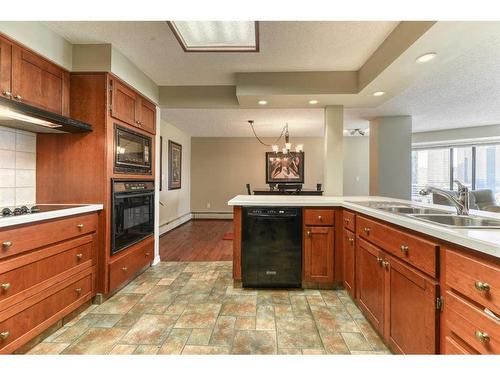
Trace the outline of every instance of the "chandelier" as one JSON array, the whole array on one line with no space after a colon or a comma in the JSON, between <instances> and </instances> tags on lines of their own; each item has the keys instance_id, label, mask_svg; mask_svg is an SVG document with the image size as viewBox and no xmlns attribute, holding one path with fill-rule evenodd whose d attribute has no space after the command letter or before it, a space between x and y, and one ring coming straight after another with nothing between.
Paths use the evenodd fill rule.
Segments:
<instances>
[{"instance_id":1,"label":"chandelier","mask_svg":"<svg viewBox=\"0 0 500 375\"><path fill-rule=\"evenodd\" d=\"M280 152L280 147L278 144L283 137L285 141L284 145L285 146L281 148L281 152L286 155L290 152L292 148L292 144L290 141L290 139L288 127L288 123L286 123L282 130L280 135L272 144L268 144L262 141L262 140L256 133L254 126L254 120L248 120L248 122L256 139L263 145L267 147L271 147L273 152L278 153ZM303 144L297 144L295 147L295 152L303 152Z\"/></svg>"}]
</instances>

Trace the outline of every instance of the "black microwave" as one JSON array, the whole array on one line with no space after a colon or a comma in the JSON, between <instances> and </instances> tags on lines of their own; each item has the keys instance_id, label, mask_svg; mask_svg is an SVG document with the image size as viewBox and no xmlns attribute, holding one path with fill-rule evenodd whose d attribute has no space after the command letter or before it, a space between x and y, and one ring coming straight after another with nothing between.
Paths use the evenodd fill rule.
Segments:
<instances>
[{"instance_id":1,"label":"black microwave","mask_svg":"<svg viewBox=\"0 0 500 375\"><path fill-rule=\"evenodd\" d=\"M115 124L115 156L114 169L115 173L138 174L151 174L152 170L152 138L148 136L138 133Z\"/></svg>"}]
</instances>

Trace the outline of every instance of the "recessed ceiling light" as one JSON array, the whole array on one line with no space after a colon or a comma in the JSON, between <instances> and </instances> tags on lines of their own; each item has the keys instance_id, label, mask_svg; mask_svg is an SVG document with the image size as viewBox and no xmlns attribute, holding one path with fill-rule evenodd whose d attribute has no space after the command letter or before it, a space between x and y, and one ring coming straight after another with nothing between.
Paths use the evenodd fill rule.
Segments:
<instances>
[{"instance_id":1,"label":"recessed ceiling light","mask_svg":"<svg viewBox=\"0 0 500 375\"><path fill-rule=\"evenodd\" d=\"M312 105L317 104L318 104L318 100L316 100L312 99L314 100L309 100L309 102L308 103Z\"/></svg>"},{"instance_id":2,"label":"recessed ceiling light","mask_svg":"<svg viewBox=\"0 0 500 375\"><path fill-rule=\"evenodd\" d=\"M260 105L266 105L268 102L265 100L259 100L258 103Z\"/></svg>"},{"instance_id":3,"label":"recessed ceiling light","mask_svg":"<svg viewBox=\"0 0 500 375\"><path fill-rule=\"evenodd\" d=\"M374 91L373 96L377 96L376 97L384 95L386 93L383 91L376 91L378 92L375 92Z\"/></svg>"},{"instance_id":4,"label":"recessed ceiling light","mask_svg":"<svg viewBox=\"0 0 500 375\"><path fill-rule=\"evenodd\" d=\"M429 53L427 53L417 58L416 61L419 63L424 63L432 60L436 57L437 53L433 52Z\"/></svg>"}]
</instances>

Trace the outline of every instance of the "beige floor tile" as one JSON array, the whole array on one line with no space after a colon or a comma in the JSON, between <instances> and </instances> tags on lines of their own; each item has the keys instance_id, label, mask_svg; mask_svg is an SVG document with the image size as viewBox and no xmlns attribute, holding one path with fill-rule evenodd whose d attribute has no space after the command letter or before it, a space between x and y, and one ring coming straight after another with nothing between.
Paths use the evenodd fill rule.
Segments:
<instances>
[{"instance_id":1,"label":"beige floor tile","mask_svg":"<svg viewBox=\"0 0 500 375\"><path fill-rule=\"evenodd\" d=\"M58 343L46 342L42 342L29 351L27 354L32 355L52 355L59 354L71 344L67 343Z\"/></svg>"},{"instance_id":2,"label":"beige floor tile","mask_svg":"<svg viewBox=\"0 0 500 375\"><path fill-rule=\"evenodd\" d=\"M135 345L122 344L118 344L113 347L113 348L109 354L116 355L128 355L133 354L137 346Z\"/></svg>"},{"instance_id":3,"label":"beige floor tile","mask_svg":"<svg viewBox=\"0 0 500 375\"><path fill-rule=\"evenodd\" d=\"M188 305L175 324L175 328L213 328L216 322L219 313L221 308L221 304L203 303L205 304L198 304Z\"/></svg>"},{"instance_id":4,"label":"beige floor tile","mask_svg":"<svg viewBox=\"0 0 500 375\"><path fill-rule=\"evenodd\" d=\"M183 350L182 354L187 355L205 355L209 354L212 355L217 354L219 355L230 354L230 348L228 347L208 346L204 346L186 345Z\"/></svg>"},{"instance_id":5,"label":"beige floor tile","mask_svg":"<svg viewBox=\"0 0 500 375\"><path fill-rule=\"evenodd\" d=\"M277 354L276 337L276 333L273 331L260 331L255 330L251 331L237 331L232 348L232 354Z\"/></svg>"},{"instance_id":6,"label":"beige floor tile","mask_svg":"<svg viewBox=\"0 0 500 375\"><path fill-rule=\"evenodd\" d=\"M211 337L208 345L219 346L231 346L234 337L235 331L235 327L236 317L232 316L220 316L217 320Z\"/></svg>"},{"instance_id":7,"label":"beige floor tile","mask_svg":"<svg viewBox=\"0 0 500 375\"><path fill-rule=\"evenodd\" d=\"M84 334L78 340L63 351L64 354L108 354L118 342L125 333L125 329L113 328L91 328Z\"/></svg>"},{"instance_id":8,"label":"beige floor tile","mask_svg":"<svg viewBox=\"0 0 500 375\"><path fill-rule=\"evenodd\" d=\"M242 316L256 316L257 296L242 296L234 295L226 298L224 301L222 308L221 315Z\"/></svg>"},{"instance_id":9,"label":"beige floor tile","mask_svg":"<svg viewBox=\"0 0 500 375\"><path fill-rule=\"evenodd\" d=\"M329 333L321 332L321 338L325 349L328 354L349 354L350 352L342 336L338 333Z\"/></svg>"},{"instance_id":10,"label":"beige floor tile","mask_svg":"<svg viewBox=\"0 0 500 375\"><path fill-rule=\"evenodd\" d=\"M306 296L306 298L310 306L326 306L326 305L321 295L317 296Z\"/></svg>"},{"instance_id":11,"label":"beige floor tile","mask_svg":"<svg viewBox=\"0 0 500 375\"><path fill-rule=\"evenodd\" d=\"M212 334L212 329L192 329L191 335L190 336L187 342L187 345L208 345Z\"/></svg>"},{"instance_id":12,"label":"beige floor tile","mask_svg":"<svg viewBox=\"0 0 500 375\"><path fill-rule=\"evenodd\" d=\"M300 355L302 354L302 350L299 348L278 348L278 354L283 355Z\"/></svg>"},{"instance_id":13,"label":"beige floor tile","mask_svg":"<svg viewBox=\"0 0 500 375\"><path fill-rule=\"evenodd\" d=\"M271 330L275 331L276 328L274 306L272 305L260 305L257 307L256 322L256 330Z\"/></svg>"},{"instance_id":14,"label":"beige floor tile","mask_svg":"<svg viewBox=\"0 0 500 375\"><path fill-rule=\"evenodd\" d=\"M239 316L237 317L236 318L235 329L238 330L254 330L256 327L256 318L254 317L249 317Z\"/></svg>"},{"instance_id":15,"label":"beige floor tile","mask_svg":"<svg viewBox=\"0 0 500 375\"><path fill-rule=\"evenodd\" d=\"M167 304L173 302L179 291L171 286L155 285L148 294L144 295L141 302L146 303L162 303Z\"/></svg>"},{"instance_id":16,"label":"beige floor tile","mask_svg":"<svg viewBox=\"0 0 500 375\"><path fill-rule=\"evenodd\" d=\"M302 354L307 355L321 355L326 354L325 350L322 348L312 348L308 349L302 349Z\"/></svg>"},{"instance_id":17,"label":"beige floor tile","mask_svg":"<svg viewBox=\"0 0 500 375\"><path fill-rule=\"evenodd\" d=\"M80 320L74 325L69 327L65 330L60 335L56 337L51 340L52 342L67 343L72 343L86 332L91 326L92 321L86 320Z\"/></svg>"},{"instance_id":18,"label":"beige floor tile","mask_svg":"<svg viewBox=\"0 0 500 375\"><path fill-rule=\"evenodd\" d=\"M133 354L146 355L155 355L159 351L160 347L159 345L138 345L136 349Z\"/></svg>"},{"instance_id":19,"label":"beige floor tile","mask_svg":"<svg viewBox=\"0 0 500 375\"><path fill-rule=\"evenodd\" d=\"M171 285L171 283L176 279L172 278L162 278L162 280L161 278L157 284L158 285L167 286Z\"/></svg>"},{"instance_id":20,"label":"beige floor tile","mask_svg":"<svg viewBox=\"0 0 500 375\"><path fill-rule=\"evenodd\" d=\"M106 301L101 305L97 307L93 310L93 313L100 314L125 314L134 307L134 305L144 296L137 294L117 294Z\"/></svg>"},{"instance_id":21,"label":"beige floor tile","mask_svg":"<svg viewBox=\"0 0 500 375\"><path fill-rule=\"evenodd\" d=\"M144 314L132 327L122 339L120 343L131 344L135 344L158 345L162 344L165 339L176 322L177 317L172 315L152 315Z\"/></svg>"},{"instance_id":22,"label":"beige floor tile","mask_svg":"<svg viewBox=\"0 0 500 375\"><path fill-rule=\"evenodd\" d=\"M372 350L372 349L368 342L364 336L364 335L360 333L350 332L342 332L341 334L349 349L350 350L357 351L361 351L365 350L367 351Z\"/></svg>"},{"instance_id":23,"label":"beige floor tile","mask_svg":"<svg viewBox=\"0 0 500 375\"><path fill-rule=\"evenodd\" d=\"M159 350L157 354L181 354L184 347L189 338L191 333L191 329L172 329L168 337Z\"/></svg>"}]
</instances>

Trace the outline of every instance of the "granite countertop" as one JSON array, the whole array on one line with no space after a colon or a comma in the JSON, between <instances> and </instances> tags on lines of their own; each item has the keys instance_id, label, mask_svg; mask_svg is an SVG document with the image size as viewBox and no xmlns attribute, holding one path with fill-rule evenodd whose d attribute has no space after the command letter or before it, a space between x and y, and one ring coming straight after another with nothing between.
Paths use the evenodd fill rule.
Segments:
<instances>
[{"instance_id":1,"label":"granite countertop","mask_svg":"<svg viewBox=\"0 0 500 375\"><path fill-rule=\"evenodd\" d=\"M103 208L103 204L61 204L61 209L52 210L50 211L16 216L0 217L0 228L5 227L30 223L45 220L86 213L102 210ZM42 207L45 205L39 204L36 206ZM58 206L52 204L49 206Z\"/></svg>"},{"instance_id":2,"label":"granite countertop","mask_svg":"<svg viewBox=\"0 0 500 375\"><path fill-rule=\"evenodd\" d=\"M349 197L329 196L281 196L251 195L239 195L227 202L231 206L303 206L312 207L316 206L341 207L345 208L406 228L455 244L500 258L500 229L457 229L421 221L408 216L392 213L378 209L365 206L359 203L366 202L387 201L443 210L456 213L454 207L420 203L386 197L364 196ZM500 219L500 214L481 211L471 210L469 214L485 217Z\"/></svg>"}]
</instances>

